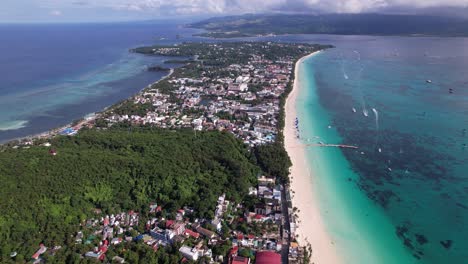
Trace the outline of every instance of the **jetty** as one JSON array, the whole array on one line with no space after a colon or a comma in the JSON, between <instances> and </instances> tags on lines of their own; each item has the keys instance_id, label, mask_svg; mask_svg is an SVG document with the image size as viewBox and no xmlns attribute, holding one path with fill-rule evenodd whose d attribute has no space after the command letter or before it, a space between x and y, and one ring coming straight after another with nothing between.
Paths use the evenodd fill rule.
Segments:
<instances>
[{"instance_id":1,"label":"jetty","mask_svg":"<svg viewBox=\"0 0 468 264\"><path fill-rule=\"evenodd\" d=\"M306 144L305 147L331 147L344 148L353 149L357 149L360 147L350 145L336 144Z\"/></svg>"}]
</instances>

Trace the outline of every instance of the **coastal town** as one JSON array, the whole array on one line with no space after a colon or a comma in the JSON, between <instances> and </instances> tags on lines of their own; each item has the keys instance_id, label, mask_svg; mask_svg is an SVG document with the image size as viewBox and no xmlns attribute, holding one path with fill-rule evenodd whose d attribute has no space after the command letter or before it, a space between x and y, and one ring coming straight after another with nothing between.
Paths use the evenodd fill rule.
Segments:
<instances>
[{"instance_id":1,"label":"coastal town","mask_svg":"<svg viewBox=\"0 0 468 264\"><path fill-rule=\"evenodd\" d=\"M166 47L155 46L140 48L132 51L150 56L182 57L188 62L170 71L168 76L146 88L136 95L96 115L77 122L72 126L55 131L53 135L75 136L83 127L104 130L114 127L149 127L172 130L187 129L195 131L220 131L230 133L241 140L252 150L258 146L282 141L282 128L284 124L284 105L286 96L292 88L294 65L300 57L328 47L319 45L264 43L242 43L194 44L189 43ZM72 235L76 244L83 248L82 259L117 263L133 263L132 259L126 259L120 254L137 245L143 245L156 252L163 250L170 255L175 256L180 263L308 263L313 250L307 245L298 245L296 230L298 225L297 210L293 205L288 181L274 175L258 174L256 185L251 187L247 199L237 204L223 194L219 197L211 218L195 218L194 208L184 206L175 212L166 210L157 200L147 206L147 211L135 210L106 213L96 208L93 216L82 222ZM52 255L61 250L62 245L41 245L32 257L33 263L42 263L45 255ZM39 141L43 147L51 148L50 155L59 155L47 141L47 137L41 137ZM32 139L15 146L24 148L36 144Z\"/></svg>"},{"instance_id":2,"label":"coastal town","mask_svg":"<svg viewBox=\"0 0 468 264\"><path fill-rule=\"evenodd\" d=\"M134 263L131 259L127 261L117 253L124 252L130 244L141 244L156 252L164 248L170 248L179 252L182 257L179 263L228 263L232 264L249 263L305 263L303 259L308 259L309 249L302 247L294 240L296 220L295 208L288 207L287 211L283 211L283 204L291 205L291 194L272 177L261 175L258 179L258 186L249 188L249 199L241 204L235 204L228 200L225 194L219 196L212 219L202 219L194 218L194 209L189 207L183 207L174 214L167 213L164 208L156 203L149 204L143 215L147 215L145 223L137 211L120 212L109 215L96 208L94 212L95 217L86 220L81 223L76 233L72 234L75 244L90 250L83 252L82 258L91 260L118 263ZM57 251L61 250L62 246L40 244L38 249L31 257L33 263L44 263L43 255L54 256ZM290 229L285 228L286 221L292 225ZM293 239L289 240L290 234ZM287 256L286 260L281 258Z\"/></svg>"},{"instance_id":3,"label":"coastal town","mask_svg":"<svg viewBox=\"0 0 468 264\"><path fill-rule=\"evenodd\" d=\"M288 244L288 231L283 228L285 221L281 206L282 202L282 187L276 183L274 178L262 176L258 178L258 186L250 189L250 202L241 204L235 204L228 200L224 194L219 197L212 219L203 219L193 218L194 208L185 207L180 209L168 218L164 208L156 203L149 204L147 210L148 217L146 222L141 222L139 213L132 211L106 215L97 210L95 218L88 219L81 224L80 229L75 235L75 244L87 245L91 250L84 253L82 257L102 261L111 259L115 263L124 263L125 259L115 254L124 249L129 243L141 243L152 250L156 251L169 247L179 252L182 257L179 262L220 263L282 263L282 256L289 247L289 263L302 263L301 258L305 252L295 241ZM39 252L33 255L33 259L39 259L40 255L46 252L46 247L42 244ZM144 226L144 232L137 232L139 226ZM111 248L115 249L110 253Z\"/></svg>"},{"instance_id":4,"label":"coastal town","mask_svg":"<svg viewBox=\"0 0 468 264\"><path fill-rule=\"evenodd\" d=\"M137 49L136 52L166 56L183 56L189 53L197 62L177 70L162 82L153 85L120 107L106 115L105 120L110 125L117 123L127 122L135 125L146 125L172 129L189 128L196 130L215 130L231 132L250 146L268 143L276 140L281 108L281 102L286 90L290 88L293 68L295 61L299 58L294 53L288 54L285 50L295 48L300 54L306 54L314 51L318 47L310 45L299 45L268 43L245 43L241 45L231 44L204 44L205 50L197 48L199 44L179 45L175 47ZM283 50L284 56L275 56L274 49ZM201 54L192 55L189 50L203 50Z\"/></svg>"}]
</instances>

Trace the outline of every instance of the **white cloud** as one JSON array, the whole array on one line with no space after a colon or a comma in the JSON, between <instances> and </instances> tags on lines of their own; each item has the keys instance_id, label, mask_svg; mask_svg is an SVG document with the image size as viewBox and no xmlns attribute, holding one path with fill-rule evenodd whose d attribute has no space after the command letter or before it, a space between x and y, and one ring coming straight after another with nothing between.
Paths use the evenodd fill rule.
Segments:
<instances>
[{"instance_id":1,"label":"white cloud","mask_svg":"<svg viewBox=\"0 0 468 264\"><path fill-rule=\"evenodd\" d=\"M51 9L55 9L64 7L85 8L108 8L112 9L151 13L157 15L175 15L226 14L233 15L251 12L252 13L258 13L272 11L298 11L307 12L312 10L316 11L333 13L335 12L344 13L377 12L388 8L411 9L440 7L468 7L468 0L359 0L43 0L39 3Z\"/></svg>"}]
</instances>

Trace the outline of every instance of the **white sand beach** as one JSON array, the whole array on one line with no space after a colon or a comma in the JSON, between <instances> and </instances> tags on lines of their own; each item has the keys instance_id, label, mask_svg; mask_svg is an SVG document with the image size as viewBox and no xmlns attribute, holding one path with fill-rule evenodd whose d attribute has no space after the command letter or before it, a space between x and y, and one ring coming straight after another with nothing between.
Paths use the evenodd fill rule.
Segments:
<instances>
[{"instance_id":1,"label":"white sand beach","mask_svg":"<svg viewBox=\"0 0 468 264\"><path fill-rule=\"evenodd\" d=\"M285 126L284 130L285 142L285 147L291 159L293 165L291 169L291 190L293 192L293 206L298 208L299 223L295 233L299 235L298 241L301 245L305 245L308 241L312 247L312 254L311 263L320 264L332 264L341 263L339 256L330 236L327 232L326 227L319 209L317 193L314 194L313 181L314 172L309 168L304 147L296 136L296 130L294 126L294 121L297 116L296 109L296 100L300 89L304 88L300 83L300 78L298 78L299 68L301 64L308 58L316 54L316 52L302 58L296 63L295 72L295 79L293 89L287 99L285 106Z\"/></svg>"}]
</instances>

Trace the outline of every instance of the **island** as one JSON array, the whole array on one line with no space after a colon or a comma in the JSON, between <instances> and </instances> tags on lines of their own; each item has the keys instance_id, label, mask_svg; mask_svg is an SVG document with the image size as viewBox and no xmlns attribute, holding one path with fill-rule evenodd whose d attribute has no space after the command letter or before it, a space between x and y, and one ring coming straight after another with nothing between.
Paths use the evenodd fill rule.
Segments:
<instances>
[{"instance_id":1,"label":"island","mask_svg":"<svg viewBox=\"0 0 468 264\"><path fill-rule=\"evenodd\" d=\"M187 25L187 27L207 30L197 36L216 38L225 38L271 36L293 34L325 34L348 35L373 35L396 36L443 36L447 37L460 36L468 36L468 19L459 17L450 17L423 15L387 14L324 14L320 15L298 14L249 14L237 16L215 17Z\"/></svg>"},{"instance_id":2,"label":"island","mask_svg":"<svg viewBox=\"0 0 468 264\"><path fill-rule=\"evenodd\" d=\"M138 263L251 263L268 260L272 263L308 263L312 252L310 245L298 243L296 229L298 223L297 210L292 203L289 177L290 159L284 147L285 105L287 96L291 92L296 61L307 55L333 46L326 45L294 44L263 42L237 42L233 43L186 43L168 46L154 46L138 48L132 51L149 56L158 55L193 58L183 66L172 70L165 78L149 86L134 96L55 134L8 144L0 147L0 178L2 182L0 206L0 263L14 263L32 260L50 263L92 263L96 261Z\"/></svg>"}]
</instances>

